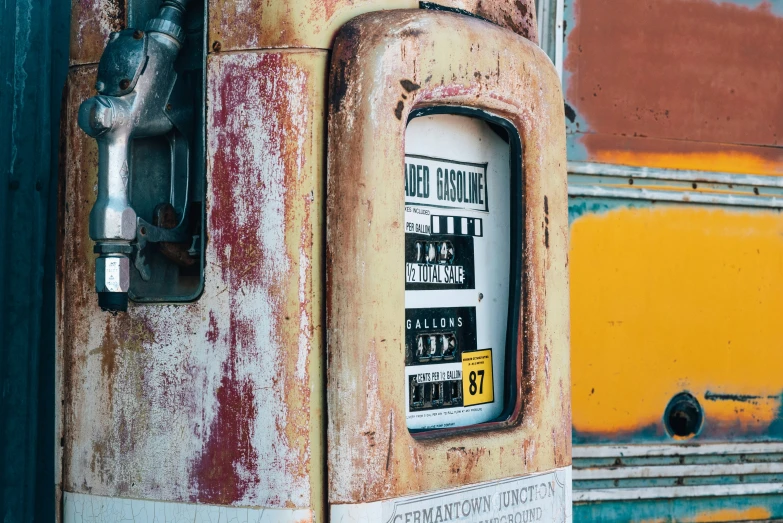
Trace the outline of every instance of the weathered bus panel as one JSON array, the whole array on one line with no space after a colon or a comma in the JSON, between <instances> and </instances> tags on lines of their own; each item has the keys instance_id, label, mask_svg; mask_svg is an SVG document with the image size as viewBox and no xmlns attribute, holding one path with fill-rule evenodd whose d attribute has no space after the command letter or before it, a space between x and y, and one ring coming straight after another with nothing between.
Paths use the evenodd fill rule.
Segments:
<instances>
[{"instance_id":1,"label":"weathered bus panel","mask_svg":"<svg viewBox=\"0 0 783 523\"><path fill-rule=\"evenodd\" d=\"M780 88L783 63L780 53L783 13L777 2L682 0L633 3L579 0L566 5L564 76L569 155L570 268L571 272L575 519L610 521L714 521L759 520L782 517L783 443L783 353L776 315L781 309L783 254L783 179L780 114L783 104Z\"/></svg>"},{"instance_id":2,"label":"weathered bus panel","mask_svg":"<svg viewBox=\"0 0 783 523\"><path fill-rule=\"evenodd\" d=\"M783 111L783 58L779 51L783 43L783 4L752 0L715 1L711 0L667 0L656 2L625 2L621 0L578 0L566 3L565 18L564 85L570 160L725 172L783 174L783 153L778 147L783 139L783 125L777 115Z\"/></svg>"}]
</instances>

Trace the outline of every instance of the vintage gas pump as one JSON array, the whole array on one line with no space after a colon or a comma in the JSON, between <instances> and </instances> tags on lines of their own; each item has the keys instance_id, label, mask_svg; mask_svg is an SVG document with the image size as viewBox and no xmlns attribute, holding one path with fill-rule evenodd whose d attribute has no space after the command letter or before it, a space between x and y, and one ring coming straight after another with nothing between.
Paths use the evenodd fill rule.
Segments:
<instances>
[{"instance_id":1,"label":"vintage gas pump","mask_svg":"<svg viewBox=\"0 0 783 523\"><path fill-rule=\"evenodd\" d=\"M438 521L571 521L568 343L566 195L561 97L556 72L542 51L519 34L462 14L421 11L374 12L351 20L338 34L331 66L327 201L327 332L328 460L330 513L333 521L433 522Z\"/></svg>"},{"instance_id":2,"label":"vintage gas pump","mask_svg":"<svg viewBox=\"0 0 783 523\"><path fill-rule=\"evenodd\" d=\"M66 94L58 296L63 515L64 521L393 521L570 521L570 427L563 108L556 71L536 44L533 0L445 1L438 4L408 0L253 2L226 0L111 0L74 3L70 74Z\"/></svg>"},{"instance_id":3,"label":"vintage gas pump","mask_svg":"<svg viewBox=\"0 0 783 523\"><path fill-rule=\"evenodd\" d=\"M194 116L202 112L203 98L200 94L203 77L198 42L191 43L190 54L195 56L196 70L183 70L184 59L174 66L186 39L185 12L188 0L163 0L157 15L148 22L145 30L131 28L112 33L100 61L95 88L99 94L84 101L79 110L78 121L82 130L98 141L97 199L90 213L90 236L95 242L96 263L95 278L100 308L110 311L126 311L129 293L136 301L190 301L201 291L201 224L203 181L203 153L197 150L195 141L202 129L194 129ZM160 245L160 249L150 253L152 244Z\"/></svg>"}]
</instances>

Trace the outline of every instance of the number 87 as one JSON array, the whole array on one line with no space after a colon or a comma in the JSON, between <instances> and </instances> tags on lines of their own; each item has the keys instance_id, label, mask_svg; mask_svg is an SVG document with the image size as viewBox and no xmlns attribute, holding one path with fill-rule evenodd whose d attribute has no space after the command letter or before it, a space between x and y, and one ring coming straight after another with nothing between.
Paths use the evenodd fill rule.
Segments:
<instances>
[{"instance_id":1,"label":"number 87","mask_svg":"<svg viewBox=\"0 0 783 523\"><path fill-rule=\"evenodd\" d=\"M477 371L471 371L469 375L469 391L471 395L475 395L478 389L478 394L483 394L484 369ZM478 386L476 382L477 374L480 379Z\"/></svg>"}]
</instances>

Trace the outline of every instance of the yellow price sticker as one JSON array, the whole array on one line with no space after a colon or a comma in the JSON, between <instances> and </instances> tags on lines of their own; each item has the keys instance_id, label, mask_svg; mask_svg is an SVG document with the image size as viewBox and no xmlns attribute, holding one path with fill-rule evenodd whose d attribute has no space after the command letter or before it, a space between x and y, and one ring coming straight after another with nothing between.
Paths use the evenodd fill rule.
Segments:
<instances>
[{"instance_id":1,"label":"yellow price sticker","mask_svg":"<svg viewBox=\"0 0 783 523\"><path fill-rule=\"evenodd\" d=\"M494 402L493 387L493 375L492 356L491 349L482 350L462 353L463 396L464 400L463 405L468 406Z\"/></svg>"}]
</instances>

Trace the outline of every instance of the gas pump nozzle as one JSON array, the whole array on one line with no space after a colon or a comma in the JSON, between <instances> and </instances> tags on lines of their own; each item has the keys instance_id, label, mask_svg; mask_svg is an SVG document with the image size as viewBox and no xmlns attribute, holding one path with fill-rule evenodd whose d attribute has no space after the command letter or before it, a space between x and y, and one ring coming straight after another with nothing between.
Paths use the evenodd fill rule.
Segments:
<instances>
[{"instance_id":1,"label":"gas pump nozzle","mask_svg":"<svg viewBox=\"0 0 783 523\"><path fill-rule=\"evenodd\" d=\"M187 0L164 0L156 17L149 21L145 31L130 29L112 33L99 65L96 89L99 94L84 101L79 110L78 123L83 131L97 140L99 152L98 181L98 196L90 214L90 236L95 242L94 250L99 256L96 261L96 289L102 309L115 312L127 310L131 266L129 258L138 234L145 236L147 223L138 218L129 201L129 165L131 139L166 134L174 125L168 115L167 103L177 77L173 64L186 38L183 23Z\"/></svg>"}]
</instances>

